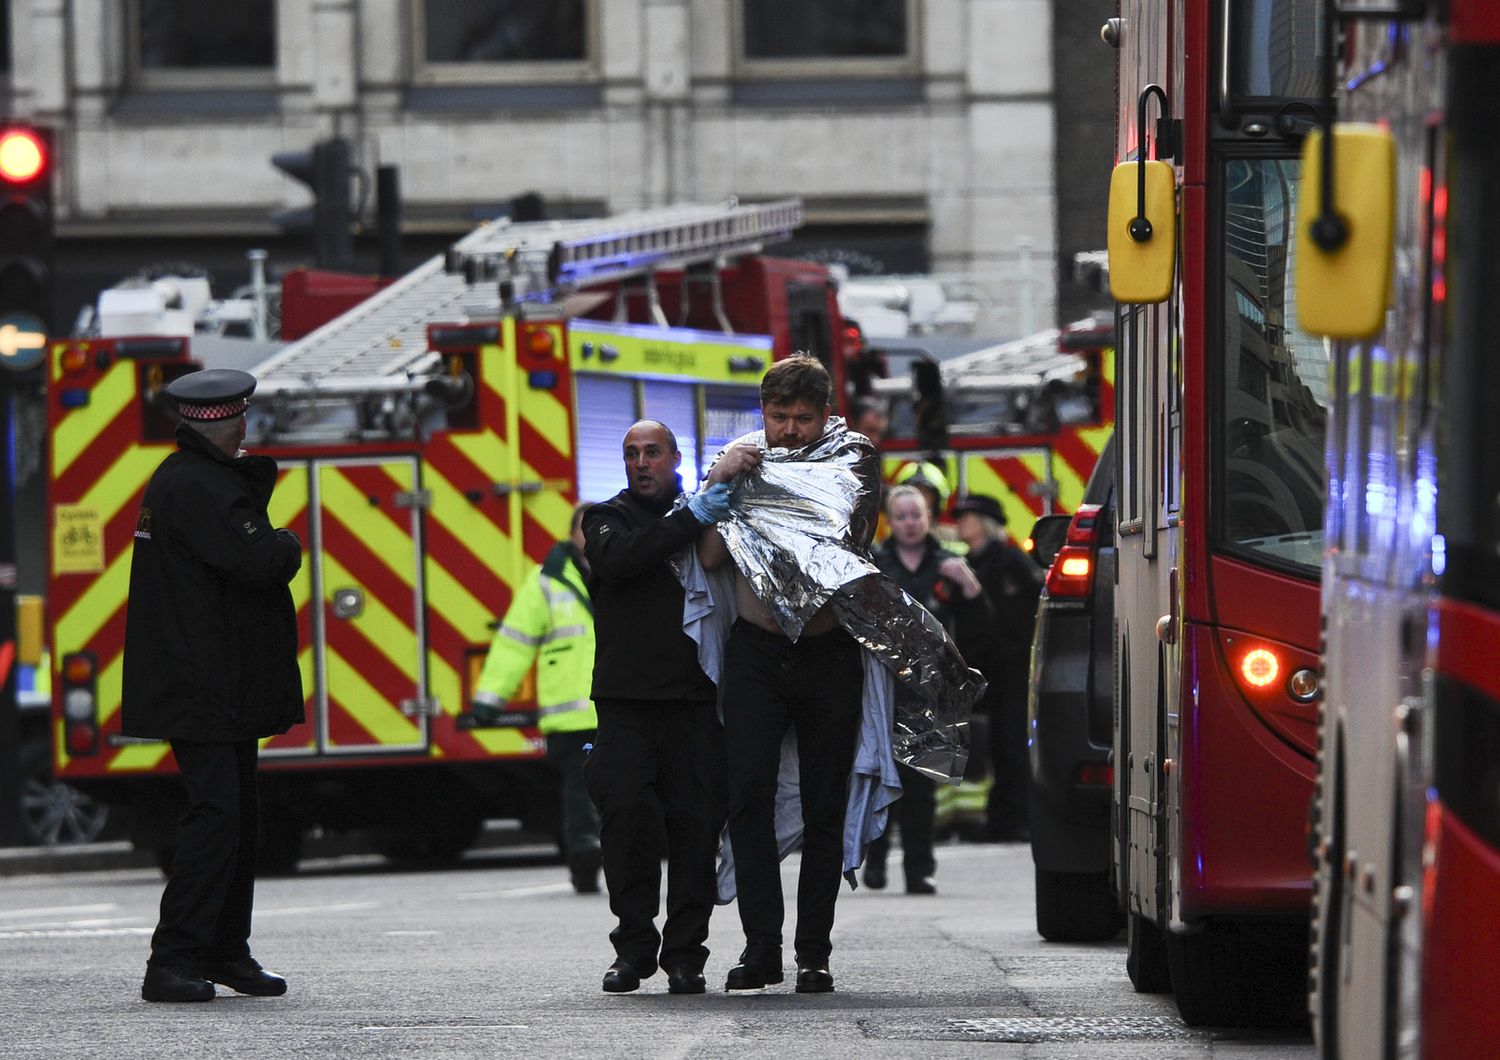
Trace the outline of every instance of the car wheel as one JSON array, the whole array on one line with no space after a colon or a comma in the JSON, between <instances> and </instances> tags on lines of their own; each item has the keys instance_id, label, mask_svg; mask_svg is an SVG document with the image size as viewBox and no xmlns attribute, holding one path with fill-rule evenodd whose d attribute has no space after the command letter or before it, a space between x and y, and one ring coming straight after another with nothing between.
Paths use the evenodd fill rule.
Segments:
<instances>
[{"instance_id":1,"label":"car wheel","mask_svg":"<svg viewBox=\"0 0 1500 1060\"><path fill-rule=\"evenodd\" d=\"M108 823L110 809L77 789L55 779L52 772L49 745L44 741L33 741L22 746L19 757L21 777L20 807L23 836L28 843L39 845L60 845L86 843L97 840Z\"/></svg>"},{"instance_id":2,"label":"car wheel","mask_svg":"<svg viewBox=\"0 0 1500 1060\"><path fill-rule=\"evenodd\" d=\"M1037 866L1035 870L1035 905L1037 929L1040 936L1050 941L1101 941L1114 938L1125 924L1109 884L1107 873L1071 873L1050 871Z\"/></svg>"}]
</instances>

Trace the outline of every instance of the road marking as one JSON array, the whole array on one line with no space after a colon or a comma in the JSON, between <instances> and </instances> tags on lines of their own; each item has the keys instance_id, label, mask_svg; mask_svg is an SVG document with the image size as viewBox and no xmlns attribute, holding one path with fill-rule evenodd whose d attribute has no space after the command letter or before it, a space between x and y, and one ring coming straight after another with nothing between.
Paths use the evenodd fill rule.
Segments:
<instances>
[{"instance_id":1,"label":"road marking","mask_svg":"<svg viewBox=\"0 0 1500 1060\"><path fill-rule=\"evenodd\" d=\"M138 924L149 919L143 916L43 921L14 926L10 930L27 930L99 928L117 925Z\"/></svg>"},{"instance_id":2,"label":"road marking","mask_svg":"<svg viewBox=\"0 0 1500 1060\"><path fill-rule=\"evenodd\" d=\"M554 893L571 892L572 888L569 883L555 883L549 884L506 889L468 892L460 892L455 896L459 898L478 899L516 897Z\"/></svg>"},{"instance_id":3,"label":"road marking","mask_svg":"<svg viewBox=\"0 0 1500 1060\"><path fill-rule=\"evenodd\" d=\"M253 914L256 919L266 917L316 914L367 910L380 907L383 903L376 901L336 903L327 905L295 907L287 907L272 909L256 909Z\"/></svg>"},{"instance_id":4,"label":"road marking","mask_svg":"<svg viewBox=\"0 0 1500 1060\"><path fill-rule=\"evenodd\" d=\"M441 933L435 930L388 930L384 934L388 936L397 937L412 937L435 936Z\"/></svg>"},{"instance_id":5,"label":"road marking","mask_svg":"<svg viewBox=\"0 0 1500 1060\"><path fill-rule=\"evenodd\" d=\"M102 913L115 911L119 908L118 904L112 903L45 907L0 911L0 919L20 918L35 916L55 916L73 913Z\"/></svg>"},{"instance_id":6,"label":"road marking","mask_svg":"<svg viewBox=\"0 0 1500 1060\"><path fill-rule=\"evenodd\" d=\"M362 1032L403 1032L460 1031L517 1030L529 1029L529 1025L469 1024L436 1025L423 1024L404 1026L373 1025L360 1028Z\"/></svg>"},{"instance_id":7,"label":"road marking","mask_svg":"<svg viewBox=\"0 0 1500 1060\"><path fill-rule=\"evenodd\" d=\"M153 927L139 927L125 928L118 928L27 930L0 931L0 940L15 940L45 938L111 937L118 936L150 936L154 931Z\"/></svg>"}]
</instances>

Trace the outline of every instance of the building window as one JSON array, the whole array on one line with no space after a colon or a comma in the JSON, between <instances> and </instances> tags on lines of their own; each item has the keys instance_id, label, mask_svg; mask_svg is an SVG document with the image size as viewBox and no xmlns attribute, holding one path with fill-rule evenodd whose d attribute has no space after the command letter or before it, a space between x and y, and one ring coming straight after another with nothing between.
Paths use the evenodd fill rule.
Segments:
<instances>
[{"instance_id":1,"label":"building window","mask_svg":"<svg viewBox=\"0 0 1500 1060\"><path fill-rule=\"evenodd\" d=\"M596 0L419 0L413 4L415 55L420 81L538 81L569 80L594 75Z\"/></svg>"},{"instance_id":2,"label":"building window","mask_svg":"<svg viewBox=\"0 0 1500 1060\"><path fill-rule=\"evenodd\" d=\"M198 0L135 0L132 6L133 65L137 80L152 86L170 86L175 83L197 87L208 85L242 86L271 84L276 62L276 0L242 0L232 5L207 5Z\"/></svg>"},{"instance_id":3,"label":"building window","mask_svg":"<svg viewBox=\"0 0 1500 1060\"><path fill-rule=\"evenodd\" d=\"M864 76L914 71L916 55L917 0L738 0L739 60L742 73L775 76Z\"/></svg>"}]
</instances>

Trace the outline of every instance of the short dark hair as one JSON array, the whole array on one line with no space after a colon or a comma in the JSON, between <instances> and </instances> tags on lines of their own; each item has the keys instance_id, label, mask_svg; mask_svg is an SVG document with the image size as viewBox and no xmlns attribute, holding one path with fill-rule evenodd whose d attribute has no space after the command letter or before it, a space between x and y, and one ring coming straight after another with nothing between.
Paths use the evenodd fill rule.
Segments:
<instances>
[{"instance_id":1,"label":"short dark hair","mask_svg":"<svg viewBox=\"0 0 1500 1060\"><path fill-rule=\"evenodd\" d=\"M832 390L832 380L827 370L819 360L802 350L772 365L760 383L760 399L763 406L773 404L788 404L800 401L808 401L820 409L829 406Z\"/></svg>"}]
</instances>

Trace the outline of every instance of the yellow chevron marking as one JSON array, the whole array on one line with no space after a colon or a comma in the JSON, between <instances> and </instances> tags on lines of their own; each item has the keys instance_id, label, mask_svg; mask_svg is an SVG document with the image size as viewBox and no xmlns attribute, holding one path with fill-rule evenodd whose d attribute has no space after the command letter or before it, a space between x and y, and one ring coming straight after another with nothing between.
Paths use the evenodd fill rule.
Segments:
<instances>
[{"instance_id":1,"label":"yellow chevron marking","mask_svg":"<svg viewBox=\"0 0 1500 1060\"><path fill-rule=\"evenodd\" d=\"M53 479L61 476L98 435L135 396L135 363L119 360L90 391L88 405L65 414L52 432Z\"/></svg>"},{"instance_id":2,"label":"yellow chevron marking","mask_svg":"<svg viewBox=\"0 0 1500 1060\"><path fill-rule=\"evenodd\" d=\"M428 651L428 687L429 695L437 699L443 712L453 714L459 713L467 706L462 703L462 687L457 669L452 666L437 651Z\"/></svg>"},{"instance_id":3,"label":"yellow chevron marking","mask_svg":"<svg viewBox=\"0 0 1500 1060\"><path fill-rule=\"evenodd\" d=\"M572 442L567 409L551 392L542 390L525 390L524 399L519 401L522 416L534 426L539 433L563 455L572 455Z\"/></svg>"},{"instance_id":4,"label":"yellow chevron marking","mask_svg":"<svg viewBox=\"0 0 1500 1060\"><path fill-rule=\"evenodd\" d=\"M305 466L297 465L285 469L278 482L268 507L268 516L273 526L282 527L290 525L306 508L309 502L308 471Z\"/></svg>"},{"instance_id":5,"label":"yellow chevron marking","mask_svg":"<svg viewBox=\"0 0 1500 1060\"><path fill-rule=\"evenodd\" d=\"M97 710L101 727L112 719L118 713L122 704L123 664L124 654L122 649L112 660L99 660L102 664L96 683Z\"/></svg>"},{"instance_id":6,"label":"yellow chevron marking","mask_svg":"<svg viewBox=\"0 0 1500 1060\"><path fill-rule=\"evenodd\" d=\"M369 644L410 679L414 687L419 680L417 641L412 625L416 620L415 614L400 616L392 612L384 600L372 593L365 594L363 611L353 619L329 619L347 623L363 635ZM323 558L325 603L330 602L338 588L359 584L358 580L334 557L325 551ZM411 600L400 602L410 605Z\"/></svg>"},{"instance_id":7,"label":"yellow chevron marking","mask_svg":"<svg viewBox=\"0 0 1500 1060\"><path fill-rule=\"evenodd\" d=\"M1116 351L1112 346L1101 351L1101 374L1112 386L1115 381L1115 373Z\"/></svg>"},{"instance_id":8,"label":"yellow chevron marking","mask_svg":"<svg viewBox=\"0 0 1500 1060\"><path fill-rule=\"evenodd\" d=\"M510 728L508 729L477 729L471 731L477 741L490 754L511 756L531 753L532 748L528 739L523 735L521 730Z\"/></svg>"},{"instance_id":9,"label":"yellow chevron marking","mask_svg":"<svg viewBox=\"0 0 1500 1060\"><path fill-rule=\"evenodd\" d=\"M1077 436L1097 455L1102 452L1113 430L1113 423L1105 426L1081 429L1077 431Z\"/></svg>"},{"instance_id":10,"label":"yellow chevron marking","mask_svg":"<svg viewBox=\"0 0 1500 1060\"><path fill-rule=\"evenodd\" d=\"M55 649L60 659L62 655L85 648L127 598L132 552L128 548L121 552L57 621L55 629Z\"/></svg>"},{"instance_id":11,"label":"yellow chevron marking","mask_svg":"<svg viewBox=\"0 0 1500 1060\"><path fill-rule=\"evenodd\" d=\"M409 588L415 585L414 546L411 535L389 519L382 517L371 518L363 514L370 509L368 498L334 467L320 468L319 483L323 510L338 516L348 530L361 541L372 554ZM411 489L409 482L402 488Z\"/></svg>"},{"instance_id":12,"label":"yellow chevron marking","mask_svg":"<svg viewBox=\"0 0 1500 1060\"><path fill-rule=\"evenodd\" d=\"M516 331L514 318L507 318L501 321L501 336L499 345L483 345L479 349L481 379L483 383L500 394L507 396L507 401L514 401L514 389L512 385L515 369L514 351Z\"/></svg>"},{"instance_id":13,"label":"yellow chevron marking","mask_svg":"<svg viewBox=\"0 0 1500 1060\"><path fill-rule=\"evenodd\" d=\"M503 481L512 464L513 458L510 446L491 430L470 434L457 434L450 436L450 440L456 449L468 458L476 467L496 481Z\"/></svg>"},{"instance_id":14,"label":"yellow chevron marking","mask_svg":"<svg viewBox=\"0 0 1500 1060\"><path fill-rule=\"evenodd\" d=\"M121 748L109 764L109 772L141 771L154 769L163 761L170 752L170 746L164 742L159 744L149 744L129 745Z\"/></svg>"},{"instance_id":15,"label":"yellow chevron marking","mask_svg":"<svg viewBox=\"0 0 1500 1060\"><path fill-rule=\"evenodd\" d=\"M100 515L101 523L107 525L147 482L162 459L161 449L149 449L132 445L103 473L79 502L81 506L95 509Z\"/></svg>"},{"instance_id":16,"label":"yellow chevron marking","mask_svg":"<svg viewBox=\"0 0 1500 1060\"><path fill-rule=\"evenodd\" d=\"M572 505L557 490L545 489L538 493L523 496L524 509L553 536L560 539L567 535L571 521ZM522 473L525 478L535 481L542 478L539 472L523 461Z\"/></svg>"},{"instance_id":17,"label":"yellow chevron marking","mask_svg":"<svg viewBox=\"0 0 1500 1060\"><path fill-rule=\"evenodd\" d=\"M974 457L969 459L966 469L967 482L970 493L990 495L998 500L1006 516L1008 529L1017 540L1026 538L1037 517L1023 499L1017 496L1005 481L983 458Z\"/></svg>"},{"instance_id":18,"label":"yellow chevron marking","mask_svg":"<svg viewBox=\"0 0 1500 1060\"><path fill-rule=\"evenodd\" d=\"M429 557L426 564L427 607L438 610L464 639L472 643L486 642L491 634L486 625L498 617L491 608L482 603L448 570Z\"/></svg>"},{"instance_id":19,"label":"yellow chevron marking","mask_svg":"<svg viewBox=\"0 0 1500 1060\"><path fill-rule=\"evenodd\" d=\"M339 702L348 713L355 718L378 744L407 745L419 743L421 739L420 729L407 718L351 665L331 649L326 652L326 664L330 689L337 691Z\"/></svg>"},{"instance_id":20,"label":"yellow chevron marking","mask_svg":"<svg viewBox=\"0 0 1500 1060\"><path fill-rule=\"evenodd\" d=\"M1052 464L1058 490L1055 506L1057 511L1072 513L1082 501L1086 481L1064 460L1055 454Z\"/></svg>"}]
</instances>

